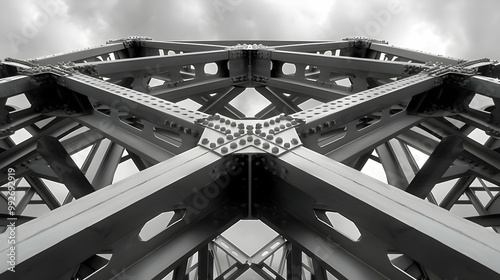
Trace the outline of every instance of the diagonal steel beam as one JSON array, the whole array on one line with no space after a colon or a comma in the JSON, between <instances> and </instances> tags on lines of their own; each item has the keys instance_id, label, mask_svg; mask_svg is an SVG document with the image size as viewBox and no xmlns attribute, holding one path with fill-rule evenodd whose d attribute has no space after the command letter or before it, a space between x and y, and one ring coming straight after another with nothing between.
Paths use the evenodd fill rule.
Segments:
<instances>
[{"instance_id":1,"label":"diagonal steel beam","mask_svg":"<svg viewBox=\"0 0 500 280\"><path fill-rule=\"evenodd\" d=\"M16 268L18 272L14 274L7 270L6 256L9 249L6 243L2 243L0 271L3 279L31 279L38 278L42 275L47 279L55 279L126 234L136 229L163 209L175 209L179 207L179 203L192 194L192 189L184 186L201 187L213 180L210 176L212 168L219 163L221 157L202 148L195 148L172 159L145 170L128 180L122 181L84 197L44 216L22 225L18 228L16 248L18 255Z\"/></svg>"},{"instance_id":2,"label":"diagonal steel beam","mask_svg":"<svg viewBox=\"0 0 500 280\"><path fill-rule=\"evenodd\" d=\"M432 153L424 165L416 175L406 189L407 192L423 199L429 194L436 183L441 179L443 175L449 168L458 156L463 150L462 142L457 136L450 136L442 139L441 141Z\"/></svg>"},{"instance_id":3,"label":"diagonal steel beam","mask_svg":"<svg viewBox=\"0 0 500 280\"><path fill-rule=\"evenodd\" d=\"M106 55L113 52L121 51L125 49L124 43L115 43L113 44L109 44L78 51L66 53L58 55L36 58L35 61L40 65L56 64L62 61L72 61L77 62L94 58L101 55Z\"/></svg>"},{"instance_id":4,"label":"diagonal steel beam","mask_svg":"<svg viewBox=\"0 0 500 280\"><path fill-rule=\"evenodd\" d=\"M226 47L215 44L210 44L191 42L192 43L176 42L167 42L151 40L142 41L142 47L149 48L163 49L168 54L168 50L188 52L200 52L216 50L222 50Z\"/></svg>"},{"instance_id":5,"label":"diagonal steel beam","mask_svg":"<svg viewBox=\"0 0 500 280\"><path fill-rule=\"evenodd\" d=\"M312 54L277 50L272 52L271 58L274 60L293 63L326 67L334 69L340 69L347 72L351 71L358 72L367 72L369 77L385 77L388 75L394 75L401 76L405 70L405 67L423 67L422 64L404 62L384 61L372 59L367 59L351 57L337 56L329 56L321 54Z\"/></svg>"},{"instance_id":6,"label":"diagonal steel beam","mask_svg":"<svg viewBox=\"0 0 500 280\"><path fill-rule=\"evenodd\" d=\"M335 99L341 98L349 94L346 90L338 88L332 87L328 88L324 86L318 85L311 82L295 80L286 78L270 78L267 82L267 86L272 88L276 88L288 93L293 93L302 96L313 98L324 102L328 102Z\"/></svg>"},{"instance_id":7,"label":"diagonal steel beam","mask_svg":"<svg viewBox=\"0 0 500 280\"><path fill-rule=\"evenodd\" d=\"M72 76L59 77L58 82L63 86L74 91L98 100L102 103L118 110L138 116L155 124L162 125L166 123L172 124L171 127L179 132L194 135L199 134L201 130L199 126L194 123L198 119L208 117L208 115L200 112L186 109L171 102L130 89L126 88L94 78L80 74L76 74ZM189 132L184 129L189 129Z\"/></svg>"},{"instance_id":8,"label":"diagonal steel beam","mask_svg":"<svg viewBox=\"0 0 500 280\"><path fill-rule=\"evenodd\" d=\"M232 82L227 78L212 78L199 81L187 82L180 85L174 87L170 85L164 85L152 88L150 92L151 95L167 100L172 101L182 100L190 97L217 92L228 88L232 86Z\"/></svg>"},{"instance_id":9,"label":"diagonal steel beam","mask_svg":"<svg viewBox=\"0 0 500 280\"><path fill-rule=\"evenodd\" d=\"M454 65L459 63L460 61L459 59L431 54L392 46L385 44L375 43L371 43L369 49L376 51L393 55L411 60L416 62L420 62L424 63L429 61L436 62L441 62L445 64L449 64Z\"/></svg>"},{"instance_id":10,"label":"diagonal steel beam","mask_svg":"<svg viewBox=\"0 0 500 280\"><path fill-rule=\"evenodd\" d=\"M413 96L431 89L435 87L435 84L438 78L436 77L421 75L416 75L371 89L367 90L329 102L311 109L293 114L292 117L303 120L304 124L296 128L299 133L303 132L308 134L315 133L325 127L330 127L331 123L340 124L344 124L355 119L368 115L369 113L383 109L403 101Z\"/></svg>"},{"instance_id":11,"label":"diagonal steel beam","mask_svg":"<svg viewBox=\"0 0 500 280\"><path fill-rule=\"evenodd\" d=\"M85 196L95 191L94 187L90 183L59 141L55 138L50 136L44 136L38 141L37 150L38 152L47 162L60 179L60 180L68 189L71 194L77 199Z\"/></svg>"},{"instance_id":12,"label":"diagonal steel beam","mask_svg":"<svg viewBox=\"0 0 500 280\"><path fill-rule=\"evenodd\" d=\"M178 54L169 56L162 56L160 55L116 60L112 61L92 62L81 64L93 68L96 74L102 75L106 75L115 73L148 70L152 73L163 70L170 67L178 67L178 72L182 66L197 64L202 64L229 59L229 53L225 50L216 50L214 51L208 51L189 53ZM80 64L75 65L79 66Z\"/></svg>"},{"instance_id":13,"label":"diagonal steel beam","mask_svg":"<svg viewBox=\"0 0 500 280\"><path fill-rule=\"evenodd\" d=\"M328 160L324 157L305 148L300 147L277 158L279 166L288 170L286 181L306 193L313 195L317 204L339 212L361 227L367 230L443 278L468 277L499 278L500 270L494 260L500 257L499 236L463 219L459 218L440 208L420 200L404 192L387 185L340 164ZM368 217L363 213L371 213Z\"/></svg>"},{"instance_id":14,"label":"diagonal steel beam","mask_svg":"<svg viewBox=\"0 0 500 280\"><path fill-rule=\"evenodd\" d=\"M303 52L312 52L332 50L347 48L349 47L349 42L345 41L333 41L331 42L323 42L303 43L291 44L287 45L277 46L276 49L284 51Z\"/></svg>"}]
</instances>

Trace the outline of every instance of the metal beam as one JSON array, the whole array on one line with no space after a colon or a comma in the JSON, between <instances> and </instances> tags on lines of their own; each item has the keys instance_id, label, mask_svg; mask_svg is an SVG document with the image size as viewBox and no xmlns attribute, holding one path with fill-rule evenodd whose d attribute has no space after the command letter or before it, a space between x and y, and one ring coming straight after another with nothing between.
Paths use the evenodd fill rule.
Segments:
<instances>
[{"instance_id":1,"label":"metal beam","mask_svg":"<svg viewBox=\"0 0 500 280\"><path fill-rule=\"evenodd\" d=\"M125 47L123 43L115 43L113 44L108 44L83 50L65 53L57 55L36 58L35 61L40 65L56 64L62 61L68 62L69 61L77 62L91 59L95 59L97 56L104 55L114 52L125 50Z\"/></svg>"},{"instance_id":2,"label":"metal beam","mask_svg":"<svg viewBox=\"0 0 500 280\"><path fill-rule=\"evenodd\" d=\"M304 81L300 81L291 79L283 78L270 78L267 82L267 86L279 89L287 93L291 93L316 99L323 102L328 102L335 99L341 98L349 94L349 92L339 87L329 87L318 85L312 82Z\"/></svg>"},{"instance_id":3,"label":"metal beam","mask_svg":"<svg viewBox=\"0 0 500 280\"><path fill-rule=\"evenodd\" d=\"M299 147L277 159L279 166L288 170L286 181L305 192L314 196L317 204L327 209L339 212L353 221L358 225L372 233L443 278L466 277L475 277L498 278L500 271L494 260L500 256L500 246L498 242L498 235L480 228L476 225L455 216L442 209L427 203L342 165L328 160L324 157L309 150ZM369 217L362 213L372 213ZM460 228L459 233L455 229Z\"/></svg>"},{"instance_id":4,"label":"metal beam","mask_svg":"<svg viewBox=\"0 0 500 280\"><path fill-rule=\"evenodd\" d=\"M334 56L328 56L321 54L312 54L277 50L272 52L271 59L284 62L308 65L312 65L320 67L324 67L332 69L339 69L351 74L360 72L364 72L368 73L368 77L390 77L390 75L394 75L398 76L403 74L405 67L422 67L422 64L403 62L386 61L358 58L354 57Z\"/></svg>"},{"instance_id":5,"label":"metal beam","mask_svg":"<svg viewBox=\"0 0 500 280\"><path fill-rule=\"evenodd\" d=\"M195 124L195 120L208 117L208 115L197 111L188 110L168 101L145 94L91 77L79 74L71 76L59 77L57 82L65 87L74 91L95 99L100 100L100 102L118 110L121 112L130 113L158 125L171 124L172 128L182 133L187 133L183 128L190 129L190 134L200 133L200 127Z\"/></svg>"},{"instance_id":6,"label":"metal beam","mask_svg":"<svg viewBox=\"0 0 500 280\"><path fill-rule=\"evenodd\" d=\"M162 71L168 68L176 67L177 71L180 71L182 66L187 66L196 64L200 64L202 65L216 61L227 60L229 59L229 53L225 50L213 50L211 51L197 52L163 56L160 55L125 59L123 60L119 60L96 62L92 62L81 64L95 69L96 74L105 75L123 72L143 71L145 70L154 73L158 71ZM80 64L75 65L79 66Z\"/></svg>"},{"instance_id":7,"label":"metal beam","mask_svg":"<svg viewBox=\"0 0 500 280\"><path fill-rule=\"evenodd\" d=\"M462 142L457 136L450 136L442 139L436 148L430 156L424 165L416 175L406 189L407 192L423 199L430 193L436 183L438 182L449 167L455 160L459 154L463 151Z\"/></svg>"},{"instance_id":8,"label":"metal beam","mask_svg":"<svg viewBox=\"0 0 500 280\"><path fill-rule=\"evenodd\" d=\"M37 150L40 155L45 159L52 169L66 186L71 194L77 199L85 196L95 191L94 187L90 183L61 144L56 138L49 136L44 136L38 141Z\"/></svg>"},{"instance_id":9,"label":"metal beam","mask_svg":"<svg viewBox=\"0 0 500 280\"><path fill-rule=\"evenodd\" d=\"M331 123L339 124L343 124L366 115L372 112L381 110L411 97L434 88L437 77L433 77L421 75L416 75L371 89L367 90L339 99L330 102L305 111L299 112L291 115L292 117L303 120L305 124L296 129L299 133L303 132L307 133L312 128L315 132L317 127L330 127ZM370 100L370 102L365 102L365 100Z\"/></svg>"},{"instance_id":10,"label":"metal beam","mask_svg":"<svg viewBox=\"0 0 500 280\"><path fill-rule=\"evenodd\" d=\"M143 171L129 180L121 181L112 186L86 196L58 210L20 226L17 231L17 251L18 255L16 268L17 272L13 274L7 270L7 259L8 244L2 244L0 270L4 279L29 279L43 275L51 279L55 279L94 254L98 253L103 247L140 226L163 209L175 209L179 207L179 203L192 194L192 189L184 186L203 186L210 181L210 171L213 167L219 161L220 157L202 148L195 148L170 160ZM185 177L191 174L195 176ZM123 223L124 219L128 222Z\"/></svg>"},{"instance_id":11,"label":"metal beam","mask_svg":"<svg viewBox=\"0 0 500 280\"><path fill-rule=\"evenodd\" d=\"M323 42L303 43L291 44L287 45L277 46L276 49L284 51L303 52L310 52L325 51L329 50L334 52L337 49L341 49L349 47L349 42L345 41L333 41L329 42Z\"/></svg>"},{"instance_id":12,"label":"metal beam","mask_svg":"<svg viewBox=\"0 0 500 280\"><path fill-rule=\"evenodd\" d=\"M441 63L454 65L459 63L460 61L459 59L427 53L422 52L393 46L385 44L375 43L371 43L369 49L372 50L393 55L410 60L416 62L423 62L421 63L430 62L441 62Z\"/></svg>"}]
</instances>

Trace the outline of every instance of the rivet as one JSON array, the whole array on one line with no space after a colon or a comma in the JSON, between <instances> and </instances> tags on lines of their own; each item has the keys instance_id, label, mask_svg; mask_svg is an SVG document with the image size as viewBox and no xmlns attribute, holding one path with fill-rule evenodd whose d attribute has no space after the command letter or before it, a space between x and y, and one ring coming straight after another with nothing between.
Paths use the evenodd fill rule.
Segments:
<instances>
[{"instance_id":1,"label":"rivet","mask_svg":"<svg viewBox=\"0 0 500 280\"><path fill-rule=\"evenodd\" d=\"M237 148L237 143L233 142L230 144L230 148L234 149Z\"/></svg>"},{"instance_id":2,"label":"rivet","mask_svg":"<svg viewBox=\"0 0 500 280\"><path fill-rule=\"evenodd\" d=\"M253 137L252 136L248 136L247 139L248 142L252 142L253 141Z\"/></svg>"},{"instance_id":3,"label":"rivet","mask_svg":"<svg viewBox=\"0 0 500 280\"><path fill-rule=\"evenodd\" d=\"M239 144L241 145L245 145L246 144L246 140L244 139L240 139Z\"/></svg>"},{"instance_id":4,"label":"rivet","mask_svg":"<svg viewBox=\"0 0 500 280\"><path fill-rule=\"evenodd\" d=\"M231 127L236 127L237 123L236 125L236 122L232 121L234 122L231 122Z\"/></svg>"},{"instance_id":5,"label":"rivet","mask_svg":"<svg viewBox=\"0 0 500 280\"><path fill-rule=\"evenodd\" d=\"M289 147L290 149L291 144L290 146L290 142L289 144L288 142L284 144L284 147L288 149Z\"/></svg>"},{"instance_id":6,"label":"rivet","mask_svg":"<svg viewBox=\"0 0 500 280\"><path fill-rule=\"evenodd\" d=\"M260 145L261 141L261 140L257 138L256 140L255 138L254 144L256 145Z\"/></svg>"},{"instance_id":7,"label":"rivet","mask_svg":"<svg viewBox=\"0 0 500 280\"><path fill-rule=\"evenodd\" d=\"M220 128L220 124L219 126L218 124L214 126L215 129L219 129Z\"/></svg>"},{"instance_id":8,"label":"rivet","mask_svg":"<svg viewBox=\"0 0 500 280\"><path fill-rule=\"evenodd\" d=\"M239 137L240 135L240 133L239 132L235 132L233 135L235 136L233 137Z\"/></svg>"},{"instance_id":9,"label":"rivet","mask_svg":"<svg viewBox=\"0 0 500 280\"><path fill-rule=\"evenodd\" d=\"M268 142L264 142L263 144L263 148L266 149L267 149L271 146L270 145Z\"/></svg>"},{"instance_id":10,"label":"rivet","mask_svg":"<svg viewBox=\"0 0 500 280\"><path fill-rule=\"evenodd\" d=\"M274 146L271 150L273 154L274 153L275 154L279 152L279 148L275 147Z\"/></svg>"},{"instance_id":11,"label":"rivet","mask_svg":"<svg viewBox=\"0 0 500 280\"><path fill-rule=\"evenodd\" d=\"M233 140L234 139L232 135L227 135L226 138L228 140Z\"/></svg>"},{"instance_id":12,"label":"rivet","mask_svg":"<svg viewBox=\"0 0 500 280\"><path fill-rule=\"evenodd\" d=\"M210 148L215 148L216 146L216 144L212 142L211 144L210 142Z\"/></svg>"},{"instance_id":13,"label":"rivet","mask_svg":"<svg viewBox=\"0 0 500 280\"><path fill-rule=\"evenodd\" d=\"M286 126L283 124L281 124L280 127L280 129L285 129ZM287 124L288 124L288 123L287 122Z\"/></svg>"},{"instance_id":14,"label":"rivet","mask_svg":"<svg viewBox=\"0 0 500 280\"><path fill-rule=\"evenodd\" d=\"M264 122L264 127L268 127L269 126L269 122L265 121L267 122Z\"/></svg>"},{"instance_id":15,"label":"rivet","mask_svg":"<svg viewBox=\"0 0 500 280\"><path fill-rule=\"evenodd\" d=\"M269 122L272 126L273 125L275 124L275 121L271 119Z\"/></svg>"},{"instance_id":16,"label":"rivet","mask_svg":"<svg viewBox=\"0 0 500 280\"><path fill-rule=\"evenodd\" d=\"M291 143L295 145L299 143L298 139L294 138L291 140Z\"/></svg>"},{"instance_id":17,"label":"rivet","mask_svg":"<svg viewBox=\"0 0 500 280\"><path fill-rule=\"evenodd\" d=\"M274 136L270 134L268 135L267 135L266 139L269 140L270 140L274 139Z\"/></svg>"},{"instance_id":18,"label":"rivet","mask_svg":"<svg viewBox=\"0 0 500 280\"><path fill-rule=\"evenodd\" d=\"M207 143L208 145L209 141L207 138L203 138L202 140L202 144L206 145Z\"/></svg>"},{"instance_id":19,"label":"rivet","mask_svg":"<svg viewBox=\"0 0 500 280\"><path fill-rule=\"evenodd\" d=\"M220 136L217 140L217 143L221 144L224 143L224 139L221 137Z\"/></svg>"},{"instance_id":20,"label":"rivet","mask_svg":"<svg viewBox=\"0 0 500 280\"><path fill-rule=\"evenodd\" d=\"M227 153L228 152L228 148L226 147L222 147L221 152L223 153Z\"/></svg>"},{"instance_id":21,"label":"rivet","mask_svg":"<svg viewBox=\"0 0 500 280\"><path fill-rule=\"evenodd\" d=\"M276 143L280 144L283 143L283 139L281 137L277 137L276 139Z\"/></svg>"},{"instance_id":22,"label":"rivet","mask_svg":"<svg viewBox=\"0 0 500 280\"><path fill-rule=\"evenodd\" d=\"M280 129L279 127L275 127L274 130L275 131L277 132L281 130Z\"/></svg>"}]
</instances>

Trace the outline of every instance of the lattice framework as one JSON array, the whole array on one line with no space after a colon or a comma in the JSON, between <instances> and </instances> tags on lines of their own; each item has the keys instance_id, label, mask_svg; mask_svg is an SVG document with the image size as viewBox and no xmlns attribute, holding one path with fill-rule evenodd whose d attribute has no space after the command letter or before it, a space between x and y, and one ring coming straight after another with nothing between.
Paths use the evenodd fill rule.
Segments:
<instances>
[{"instance_id":1,"label":"lattice framework","mask_svg":"<svg viewBox=\"0 0 500 280\"><path fill-rule=\"evenodd\" d=\"M3 235L0 266L3 279L235 279L250 270L267 279L500 279L500 241L499 138L500 63L487 59L467 61L395 47L383 41L357 37L336 41L234 41L160 42L147 37L130 37L108 41L106 45L32 60L5 59L0 65L0 170L2 227L16 222L16 273L8 272L8 227ZM220 234L241 219L259 219L280 234L251 257ZM246 116L241 102L232 101L249 87L269 101L253 116ZM121 165L128 161L140 172L123 180L113 180ZM382 166L388 185L361 173L374 164ZM14 212L9 212L7 191L13 176L18 199ZM144 229L160 215L165 218L158 234L145 237ZM34 205L44 205L52 211L36 218L25 213ZM449 211L467 207L475 213L464 218ZM31 137L18 143L13 134L27 132ZM25 98L27 106L17 109L13 101ZM65 197L59 199L60 192L52 182L61 183ZM426 162L420 165L416 157L424 155ZM308 101L319 105L306 109ZM81 164L75 158L86 155Z\"/></svg>"}]
</instances>

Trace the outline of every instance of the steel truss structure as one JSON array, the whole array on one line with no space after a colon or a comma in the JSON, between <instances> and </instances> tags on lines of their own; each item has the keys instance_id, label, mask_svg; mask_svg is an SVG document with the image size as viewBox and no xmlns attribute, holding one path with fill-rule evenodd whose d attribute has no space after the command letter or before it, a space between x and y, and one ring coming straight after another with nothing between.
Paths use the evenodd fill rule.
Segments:
<instances>
[{"instance_id":1,"label":"steel truss structure","mask_svg":"<svg viewBox=\"0 0 500 280\"><path fill-rule=\"evenodd\" d=\"M160 42L141 36L108 41L106 45L32 60L5 59L0 65L0 200L3 230L0 257L0 279L236 279L246 271L253 271L263 279L500 279L500 156L500 64L489 59L467 61L394 47L383 41L357 37L334 41L234 41ZM251 257L220 234L241 219L258 219L277 232L277 237ZM252 103L265 105L253 116L247 115L235 99L248 88L254 88ZM113 182L118 169L128 161L139 171L126 179ZM368 165L380 166L387 184L362 173ZM36 206L45 206L52 211L39 217L24 212ZM14 141L17 133L30 133L25 141ZM28 100L26 107L14 105L19 98ZM147 228L155 221L160 230L148 232ZM85 151L82 163L74 158ZM15 204L9 202L13 195L17 197ZM420 165L417 156L427 160Z\"/></svg>"}]
</instances>

